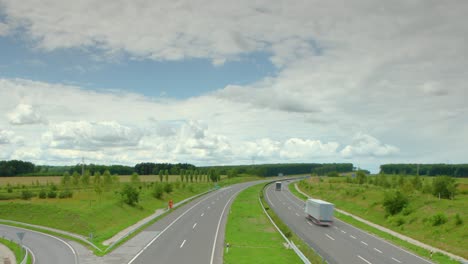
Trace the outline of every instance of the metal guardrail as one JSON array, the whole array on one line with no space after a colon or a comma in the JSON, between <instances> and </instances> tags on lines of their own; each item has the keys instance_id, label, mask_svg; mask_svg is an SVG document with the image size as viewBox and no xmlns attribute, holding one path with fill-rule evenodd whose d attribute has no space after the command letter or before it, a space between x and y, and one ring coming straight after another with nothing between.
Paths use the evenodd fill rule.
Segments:
<instances>
[{"instance_id":1,"label":"metal guardrail","mask_svg":"<svg viewBox=\"0 0 468 264\"><path fill-rule=\"evenodd\" d=\"M297 247L292 241L287 238L269 215L266 211L261 201L261 199L259 196L259 202L264 212L267 216L271 222L284 239L290 246L305 264L311 264L311 262L305 256Z\"/></svg>"}]
</instances>

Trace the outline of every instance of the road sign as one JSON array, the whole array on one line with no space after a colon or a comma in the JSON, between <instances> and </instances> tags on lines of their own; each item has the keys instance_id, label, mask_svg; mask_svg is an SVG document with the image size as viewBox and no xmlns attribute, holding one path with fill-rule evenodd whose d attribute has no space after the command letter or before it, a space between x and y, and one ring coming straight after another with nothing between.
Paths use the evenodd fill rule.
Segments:
<instances>
[{"instance_id":1,"label":"road sign","mask_svg":"<svg viewBox=\"0 0 468 264\"><path fill-rule=\"evenodd\" d=\"M25 233L23 232L17 232L17 234L16 232L17 236L20 240L21 242L23 240Z\"/></svg>"}]
</instances>

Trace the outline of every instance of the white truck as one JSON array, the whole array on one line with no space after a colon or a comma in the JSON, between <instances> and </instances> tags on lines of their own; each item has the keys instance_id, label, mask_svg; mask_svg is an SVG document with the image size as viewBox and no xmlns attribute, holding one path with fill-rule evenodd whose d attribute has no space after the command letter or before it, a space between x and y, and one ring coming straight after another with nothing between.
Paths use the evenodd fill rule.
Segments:
<instances>
[{"instance_id":1,"label":"white truck","mask_svg":"<svg viewBox=\"0 0 468 264\"><path fill-rule=\"evenodd\" d=\"M304 210L306 214L306 218L310 220L314 223L318 225L323 225L328 226L332 224L333 220L334 204L322 200L316 199L311 199L311 198L306 201Z\"/></svg>"},{"instance_id":2,"label":"white truck","mask_svg":"<svg viewBox=\"0 0 468 264\"><path fill-rule=\"evenodd\" d=\"M276 186L275 190L277 191L281 191L282 187L282 182L279 181L275 183L275 188Z\"/></svg>"}]
</instances>

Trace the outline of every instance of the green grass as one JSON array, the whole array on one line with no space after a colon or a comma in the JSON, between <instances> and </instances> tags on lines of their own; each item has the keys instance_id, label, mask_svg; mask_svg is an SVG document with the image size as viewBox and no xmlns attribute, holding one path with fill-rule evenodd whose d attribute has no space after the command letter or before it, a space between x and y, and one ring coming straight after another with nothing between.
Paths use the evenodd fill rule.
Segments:
<instances>
[{"instance_id":1,"label":"green grass","mask_svg":"<svg viewBox=\"0 0 468 264\"><path fill-rule=\"evenodd\" d=\"M0 218L60 229L88 237L92 232L93 236L93 243L98 244L111 237L123 229L152 214L158 208L165 208L169 199L177 202L212 188L214 184L208 183L195 183L193 184L186 184L185 188L176 189L169 195L166 194L162 200L155 199L151 194L152 188L143 187L140 193L140 202L138 206L132 207L119 202L119 195L113 191L105 192L99 197L93 190L83 190L74 192L73 198L65 199L44 199L34 198L30 201L18 200L0 201Z\"/></svg>"},{"instance_id":2,"label":"green grass","mask_svg":"<svg viewBox=\"0 0 468 264\"><path fill-rule=\"evenodd\" d=\"M225 251L224 258L224 263L234 263L238 264L247 263L301 263L300 258L296 255L292 249L287 249L284 245L285 241L276 230L264 213L258 200L259 193L263 188L264 184L260 184L249 188L240 193L233 203L228 217L226 229L225 241L231 245L228 252Z\"/></svg>"},{"instance_id":3,"label":"green grass","mask_svg":"<svg viewBox=\"0 0 468 264\"><path fill-rule=\"evenodd\" d=\"M466 205L468 196L461 191L453 200L439 200L430 194L424 194L418 191L409 192L410 201L407 212L392 216L387 216L382 206L383 196L386 190L379 186L365 184L361 185L346 182L341 178L330 178L321 181L313 180L302 181L298 184L302 190L312 196L332 202L339 208L365 219L425 243L467 258L468 252L465 245L468 237L468 231L466 227L468 212ZM337 217L354 225L361 223L364 229L406 248L422 256L428 257L429 253L427 250L417 247L409 243L374 229L352 218L337 214ZM432 226L430 218L438 212L443 212L448 218L448 222L439 226ZM452 263L449 257L441 254L434 254L433 259L441 263ZM455 224L455 214L459 214L463 220L463 224L459 225ZM465 188L465 181L461 181L458 189ZM298 194L292 185L291 189L293 193ZM425 181L432 181L426 177Z\"/></svg>"},{"instance_id":4,"label":"green grass","mask_svg":"<svg viewBox=\"0 0 468 264\"><path fill-rule=\"evenodd\" d=\"M14 253L17 263L20 263L23 259L25 255L25 251L21 248L21 246L12 241L2 238L0 238L0 244L6 245L5 246L8 248ZM3 259L2 260L3 262Z\"/></svg>"}]
</instances>

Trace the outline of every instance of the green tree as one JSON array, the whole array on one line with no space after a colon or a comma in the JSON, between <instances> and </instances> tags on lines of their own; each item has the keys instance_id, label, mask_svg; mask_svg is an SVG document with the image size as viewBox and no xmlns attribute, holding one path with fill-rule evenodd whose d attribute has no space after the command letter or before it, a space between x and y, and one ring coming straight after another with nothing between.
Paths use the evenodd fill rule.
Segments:
<instances>
[{"instance_id":1,"label":"green tree","mask_svg":"<svg viewBox=\"0 0 468 264\"><path fill-rule=\"evenodd\" d=\"M63 186L67 186L67 187L69 186L71 182L71 178L69 173L67 172L66 171L63 175L62 179L61 180L61 185Z\"/></svg>"},{"instance_id":2,"label":"green tree","mask_svg":"<svg viewBox=\"0 0 468 264\"><path fill-rule=\"evenodd\" d=\"M358 184L363 184L367 182L367 177L364 171L358 170L360 171L357 171L356 179L357 179Z\"/></svg>"},{"instance_id":3,"label":"green tree","mask_svg":"<svg viewBox=\"0 0 468 264\"><path fill-rule=\"evenodd\" d=\"M84 174L81 178L81 182L83 186L88 186L90 183L90 173L87 169Z\"/></svg>"},{"instance_id":4,"label":"green tree","mask_svg":"<svg viewBox=\"0 0 468 264\"><path fill-rule=\"evenodd\" d=\"M163 170L160 170L159 172L159 176L160 182L163 182L164 173Z\"/></svg>"},{"instance_id":5,"label":"green tree","mask_svg":"<svg viewBox=\"0 0 468 264\"><path fill-rule=\"evenodd\" d=\"M385 209L386 212L390 215L394 215L402 211L409 203L409 199L402 193L398 191L389 191L391 192L386 192L384 195L383 205Z\"/></svg>"},{"instance_id":6,"label":"green tree","mask_svg":"<svg viewBox=\"0 0 468 264\"><path fill-rule=\"evenodd\" d=\"M140 179L138 174L134 172L131 176L131 180L130 181L132 185L139 185L140 183Z\"/></svg>"},{"instance_id":7,"label":"green tree","mask_svg":"<svg viewBox=\"0 0 468 264\"><path fill-rule=\"evenodd\" d=\"M169 182L169 172L166 168L165 173L165 181L168 182Z\"/></svg>"},{"instance_id":8,"label":"green tree","mask_svg":"<svg viewBox=\"0 0 468 264\"><path fill-rule=\"evenodd\" d=\"M161 183L159 183L155 182L154 185L152 195L157 199L162 199L164 192L164 188Z\"/></svg>"},{"instance_id":9,"label":"green tree","mask_svg":"<svg viewBox=\"0 0 468 264\"><path fill-rule=\"evenodd\" d=\"M112 187L113 182L111 174L109 171L110 170L106 170L103 174L103 184L105 189L108 190Z\"/></svg>"},{"instance_id":10,"label":"green tree","mask_svg":"<svg viewBox=\"0 0 468 264\"><path fill-rule=\"evenodd\" d=\"M135 206L139 201L139 193L137 189L133 185L129 184L125 184L122 189L120 193L122 201L127 204L131 206Z\"/></svg>"},{"instance_id":11,"label":"green tree","mask_svg":"<svg viewBox=\"0 0 468 264\"><path fill-rule=\"evenodd\" d=\"M184 182L184 176L185 170L181 169L180 172L180 178L181 182Z\"/></svg>"},{"instance_id":12,"label":"green tree","mask_svg":"<svg viewBox=\"0 0 468 264\"><path fill-rule=\"evenodd\" d=\"M72 183L76 188L79 185L81 176L78 172L74 171L72 175Z\"/></svg>"},{"instance_id":13,"label":"green tree","mask_svg":"<svg viewBox=\"0 0 468 264\"><path fill-rule=\"evenodd\" d=\"M417 175L412 178L411 183L412 184L414 189L419 190L421 190L423 186L421 179L422 178L418 175Z\"/></svg>"},{"instance_id":14,"label":"green tree","mask_svg":"<svg viewBox=\"0 0 468 264\"><path fill-rule=\"evenodd\" d=\"M93 181L94 185L101 185L102 181L101 177L101 173L98 171L97 170L94 174L94 176Z\"/></svg>"},{"instance_id":15,"label":"green tree","mask_svg":"<svg viewBox=\"0 0 468 264\"><path fill-rule=\"evenodd\" d=\"M447 176L439 176L435 178L434 177L432 184L432 192L434 196L447 199L452 199L455 197L457 184L454 178Z\"/></svg>"}]
</instances>

